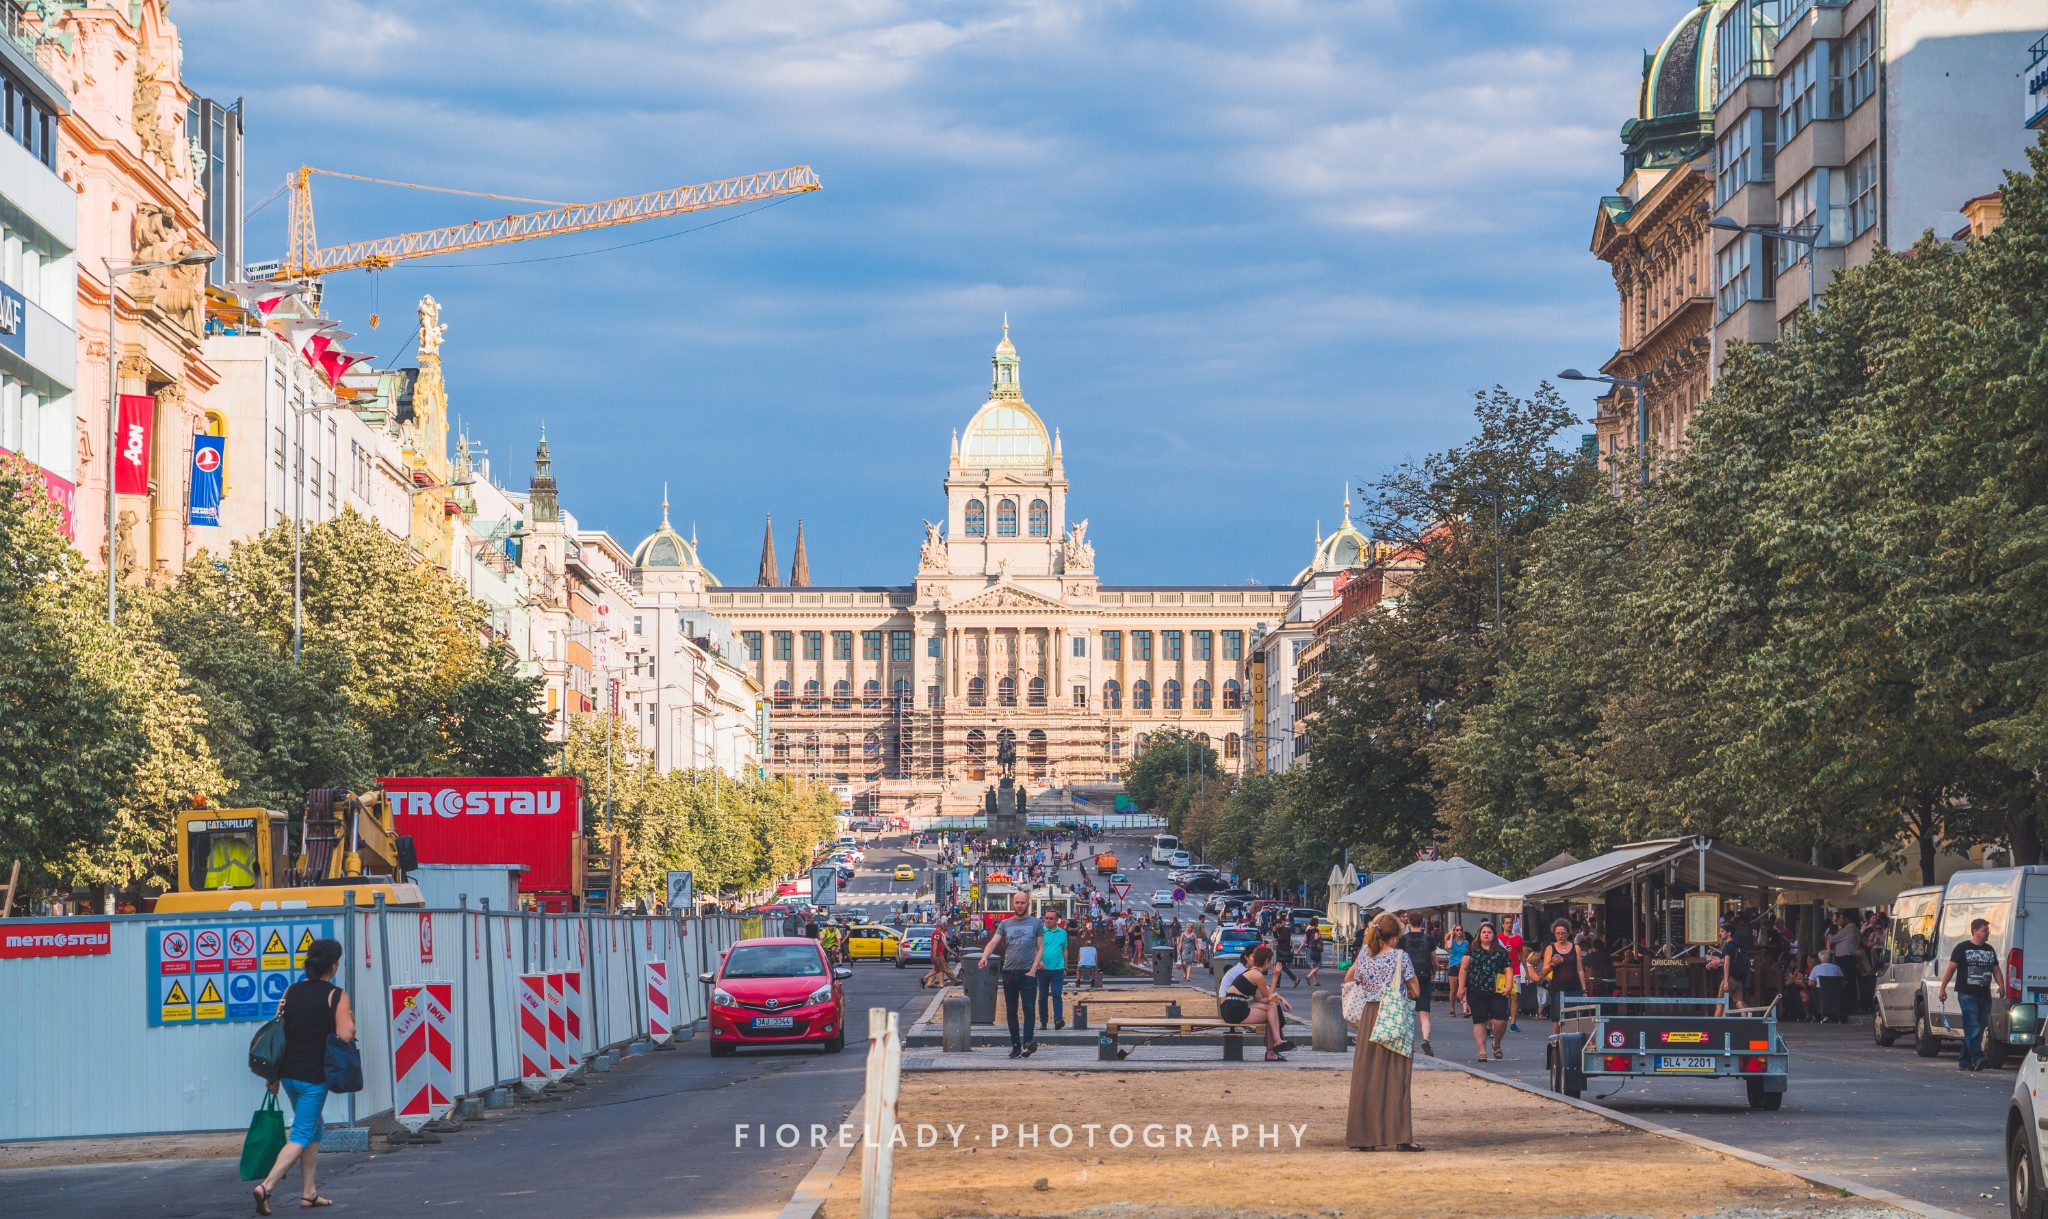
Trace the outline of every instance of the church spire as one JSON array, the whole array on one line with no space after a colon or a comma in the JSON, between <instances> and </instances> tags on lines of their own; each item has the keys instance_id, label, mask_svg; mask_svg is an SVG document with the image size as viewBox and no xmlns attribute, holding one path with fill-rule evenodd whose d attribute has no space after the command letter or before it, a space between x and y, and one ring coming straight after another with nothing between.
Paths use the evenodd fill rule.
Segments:
<instances>
[{"instance_id":1,"label":"church spire","mask_svg":"<svg viewBox=\"0 0 2048 1219\"><path fill-rule=\"evenodd\" d=\"M766 523L759 570L757 577L756 584L763 587L778 587L780 583L776 558L772 526L772 515L768 515Z\"/></svg>"},{"instance_id":2,"label":"church spire","mask_svg":"<svg viewBox=\"0 0 2048 1219\"><path fill-rule=\"evenodd\" d=\"M811 583L807 554L803 519L799 517L799 525L795 545L791 575L789 586L793 588L809 587Z\"/></svg>"},{"instance_id":3,"label":"church spire","mask_svg":"<svg viewBox=\"0 0 2048 1219\"><path fill-rule=\"evenodd\" d=\"M668 484L664 481L662 504L662 514L661 529L666 530L670 529L670 507L668 493Z\"/></svg>"},{"instance_id":4,"label":"church spire","mask_svg":"<svg viewBox=\"0 0 2048 1219\"><path fill-rule=\"evenodd\" d=\"M1009 324L1005 312L1003 323L1003 336L996 347L993 359L992 399L1012 399L1021 400L1018 357L1009 337Z\"/></svg>"},{"instance_id":5,"label":"church spire","mask_svg":"<svg viewBox=\"0 0 2048 1219\"><path fill-rule=\"evenodd\" d=\"M534 474L529 485L529 491L532 519L537 522L558 522L560 518L556 483L552 475L551 455L543 423L536 455Z\"/></svg>"}]
</instances>

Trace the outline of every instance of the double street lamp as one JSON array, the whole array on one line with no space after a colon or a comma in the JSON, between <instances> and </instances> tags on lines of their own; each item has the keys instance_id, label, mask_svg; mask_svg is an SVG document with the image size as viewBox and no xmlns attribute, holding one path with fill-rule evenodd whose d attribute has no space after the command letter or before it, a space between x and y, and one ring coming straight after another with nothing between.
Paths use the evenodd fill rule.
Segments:
<instances>
[{"instance_id":1,"label":"double street lamp","mask_svg":"<svg viewBox=\"0 0 2048 1219\"><path fill-rule=\"evenodd\" d=\"M1497 489L1468 487L1437 481L1430 484L1430 491L1437 494L1452 493L1489 497L1492 503L1494 520L1493 539L1495 608L1496 612L1496 632L1501 631L1503 622L1502 603L1501 496Z\"/></svg>"},{"instance_id":2,"label":"double street lamp","mask_svg":"<svg viewBox=\"0 0 2048 1219\"><path fill-rule=\"evenodd\" d=\"M1575 368L1568 368L1557 374L1561 380L1597 382L1631 389L1637 405L1637 446L1639 454L1639 484L1646 488L1650 480L1649 455L1647 436L1647 379L1619 377L1602 374L1586 374Z\"/></svg>"},{"instance_id":3,"label":"double street lamp","mask_svg":"<svg viewBox=\"0 0 2048 1219\"><path fill-rule=\"evenodd\" d=\"M1809 272L1809 307L1817 311L1819 302L1815 265L1817 250L1826 247L1824 227L1818 222L1796 228L1784 228L1767 225L1747 225L1728 217L1717 217L1709 221L1708 227L1719 230L1768 237L1806 247L1806 260Z\"/></svg>"},{"instance_id":4,"label":"double street lamp","mask_svg":"<svg viewBox=\"0 0 2048 1219\"><path fill-rule=\"evenodd\" d=\"M109 625L116 625L118 572L116 551L117 507L115 455L118 449L118 373L119 353L116 306L118 277L175 267L205 266L214 261L214 254L196 251L175 259L117 265L103 258L108 290L108 414L106 436L106 522L107 612Z\"/></svg>"}]
</instances>

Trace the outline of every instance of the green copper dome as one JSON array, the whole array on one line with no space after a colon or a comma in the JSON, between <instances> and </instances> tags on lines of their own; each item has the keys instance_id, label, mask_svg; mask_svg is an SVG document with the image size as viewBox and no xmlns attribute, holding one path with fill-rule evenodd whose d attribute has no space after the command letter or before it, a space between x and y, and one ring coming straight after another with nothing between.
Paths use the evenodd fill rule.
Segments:
<instances>
[{"instance_id":1,"label":"green copper dome","mask_svg":"<svg viewBox=\"0 0 2048 1219\"><path fill-rule=\"evenodd\" d=\"M1624 175L1639 169L1657 169L1682 164L1705 153L1712 143L1716 84L1716 55L1721 25L1734 7L1734 0L1704 0L1680 19L1654 51L1646 53L1636 116L1623 125Z\"/></svg>"}]
</instances>

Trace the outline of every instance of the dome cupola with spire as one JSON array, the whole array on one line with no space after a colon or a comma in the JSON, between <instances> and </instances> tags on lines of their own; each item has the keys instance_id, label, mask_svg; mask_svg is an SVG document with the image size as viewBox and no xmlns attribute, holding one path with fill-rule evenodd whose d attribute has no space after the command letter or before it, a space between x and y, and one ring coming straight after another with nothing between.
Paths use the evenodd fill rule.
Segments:
<instances>
[{"instance_id":1,"label":"dome cupola with spire","mask_svg":"<svg viewBox=\"0 0 2048 1219\"><path fill-rule=\"evenodd\" d=\"M1306 584L1315 573L1366 566L1374 556L1373 543L1364 533L1356 528L1351 519L1351 505L1347 488L1343 498L1341 523L1336 531L1326 537L1321 536L1319 528L1313 560L1293 580L1296 585Z\"/></svg>"},{"instance_id":2,"label":"dome cupola with spire","mask_svg":"<svg viewBox=\"0 0 2048 1219\"><path fill-rule=\"evenodd\" d=\"M666 487L664 487L661 522L657 530L642 541L633 551L632 562L635 579L643 583L648 573L671 572L690 572L700 574L706 586L717 586L717 580L704 568L699 560L694 539L687 540L674 530L670 521L670 509Z\"/></svg>"},{"instance_id":3,"label":"dome cupola with spire","mask_svg":"<svg viewBox=\"0 0 2048 1219\"><path fill-rule=\"evenodd\" d=\"M1047 428L1021 396L1018 355L1009 338L1009 326L1005 314L1002 337L992 358L993 374L989 399L971 420L959 443L957 462L963 467L1047 469L1054 465L1053 447Z\"/></svg>"}]
</instances>

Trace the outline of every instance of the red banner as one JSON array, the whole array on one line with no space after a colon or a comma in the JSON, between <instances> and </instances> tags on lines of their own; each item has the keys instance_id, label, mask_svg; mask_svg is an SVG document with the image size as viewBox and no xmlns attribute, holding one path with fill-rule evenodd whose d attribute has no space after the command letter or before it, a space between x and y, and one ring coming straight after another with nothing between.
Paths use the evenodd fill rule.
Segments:
<instances>
[{"instance_id":1,"label":"red banner","mask_svg":"<svg viewBox=\"0 0 2048 1219\"><path fill-rule=\"evenodd\" d=\"M109 955L111 943L110 925L106 922L66 922L61 924L47 923L12 926L0 931L0 959L77 956L82 955Z\"/></svg>"},{"instance_id":2,"label":"red banner","mask_svg":"<svg viewBox=\"0 0 2048 1219\"><path fill-rule=\"evenodd\" d=\"M380 782L390 798L398 832L412 837L421 864L513 864L525 866L518 887L522 893L570 894L573 890L573 845L581 833L581 781L572 777L520 777L464 778L385 778Z\"/></svg>"},{"instance_id":3,"label":"red banner","mask_svg":"<svg viewBox=\"0 0 2048 1219\"><path fill-rule=\"evenodd\" d=\"M142 496L148 494L151 443L155 402L151 396L123 394L119 398L119 407L114 458L117 494Z\"/></svg>"}]
</instances>

